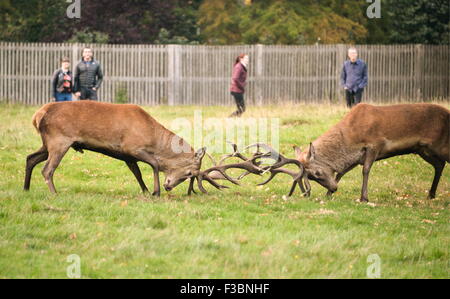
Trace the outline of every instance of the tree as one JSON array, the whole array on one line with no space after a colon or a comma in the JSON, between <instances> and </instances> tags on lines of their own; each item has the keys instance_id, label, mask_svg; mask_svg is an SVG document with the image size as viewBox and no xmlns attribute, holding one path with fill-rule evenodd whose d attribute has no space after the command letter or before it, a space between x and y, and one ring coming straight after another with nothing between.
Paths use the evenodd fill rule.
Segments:
<instances>
[{"instance_id":1,"label":"tree","mask_svg":"<svg viewBox=\"0 0 450 299\"><path fill-rule=\"evenodd\" d=\"M300 1L278 0L260 0L246 1L236 0L232 1L222 0L211 0L203 2L200 8L200 15L199 22L206 43L232 44L241 43L252 44L256 43L269 44L309 44L314 43L320 38L322 43L351 42L358 42L365 39L368 31L358 21L362 18L356 12L361 12L361 5L346 6L343 1L333 0L310 0ZM341 12L359 16L356 21L334 12L339 8Z\"/></svg>"},{"instance_id":2,"label":"tree","mask_svg":"<svg viewBox=\"0 0 450 299\"><path fill-rule=\"evenodd\" d=\"M57 0L0 0L0 26L2 29L0 32L0 39L7 41L27 41L31 42L44 41L52 41L65 36L65 33L68 27L65 23L65 16L66 2Z\"/></svg>"},{"instance_id":3,"label":"tree","mask_svg":"<svg viewBox=\"0 0 450 299\"><path fill-rule=\"evenodd\" d=\"M390 42L403 44L408 43L441 44L449 44L450 32L450 4L448 0L388 0L388 14L392 21L392 27L390 31Z\"/></svg>"},{"instance_id":4,"label":"tree","mask_svg":"<svg viewBox=\"0 0 450 299\"><path fill-rule=\"evenodd\" d=\"M203 40L209 44L235 44L240 42L242 37L240 33L239 22L239 11L242 7L238 1L217 0L210 0L208 1L204 1L199 8L199 17L198 22L202 30Z\"/></svg>"},{"instance_id":5,"label":"tree","mask_svg":"<svg viewBox=\"0 0 450 299\"><path fill-rule=\"evenodd\" d=\"M254 44L258 43L265 44L302 44L306 42L306 36L308 28L307 19L298 13L293 5L289 3L281 1L277 1L268 6L263 2L256 3L244 9L240 21L239 27L242 33L242 41L247 44Z\"/></svg>"},{"instance_id":6,"label":"tree","mask_svg":"<svg viewBox=\"0 0 450 299\"><path fill-rule=\"evenodd\" d=\"M81 19L69 19L65 13L69 5L65 0L0 0L0 40L12 41L39 42L90 41L96 42L125 43L153 43L158 39L162 28L166 29L171 40L199 40L197 20L197 10L202 0L173 0L169 1L163 0L132 0L128 1L116 0L82 0L81 5Z\"/></svg>"},{"instance_id":7,"label":"tree","mask_svg":"<svg viewBox=\"0 0 450 299\"><path fill-rule=\"evenodd\" d=\"M370 3L363 0L354 1L344 0L172 0L81 0L81 19L69 19L66 14L69 3L63 0L0 0L0 40L30 42L85 42L131 44L139 43L216 44L313 44L317 42L324 43L401 43L450 44L450 5L448 0L381 0L381 19L369 19L365 13Z\"/></svg>"}]
</instances>

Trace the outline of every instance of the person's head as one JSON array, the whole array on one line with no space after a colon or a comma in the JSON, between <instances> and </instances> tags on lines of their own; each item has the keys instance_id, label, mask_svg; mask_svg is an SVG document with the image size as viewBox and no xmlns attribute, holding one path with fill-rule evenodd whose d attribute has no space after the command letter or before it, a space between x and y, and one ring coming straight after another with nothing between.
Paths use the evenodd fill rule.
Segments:
<instances>
[{"instance_id":1,"label":"person's head","mask_svg":"<svg viewBox=\"0 0 450 299\"><path fill-rule=\"evenodd\" d=\"M354 47L350 47L348 50L348 56L351 62L355 62L357 60L358 56L357 49Z\"/></svg>"},{"instance_id":2,"label":"person's head","mask_svg":"<svg viewBox=\"0 0 450 299\"><path fill-rule=\"evenodd\" d=\"M83 51L82 56L84 61L91 61L93 57L93 52L91 48L86 47L86 48L83 49Z\"/></svg>"},{"instance_id":3,"label":"person's head","mask_svg":"<svg viewBox=\"0 0 450 299\"><path fill-rule=\"evenodd\" d=\"M70 59L67 57L63 57L63 59L62 57L60 61L61 65L61 68L67 70L70 68Z\"/></svg>"},{"instance_id":4,"label":"person's head","mask_svg":"<svg viewBox=\"0 0 450 299\"><path fill-rule=\"evenodd\" d=\"M243 53L241 54L240 55L236 57L235 62L234 64L236 65L237 63L241 62L245 65L248 65L249 59L248 55Z\"/></svg>"}]
</instances>

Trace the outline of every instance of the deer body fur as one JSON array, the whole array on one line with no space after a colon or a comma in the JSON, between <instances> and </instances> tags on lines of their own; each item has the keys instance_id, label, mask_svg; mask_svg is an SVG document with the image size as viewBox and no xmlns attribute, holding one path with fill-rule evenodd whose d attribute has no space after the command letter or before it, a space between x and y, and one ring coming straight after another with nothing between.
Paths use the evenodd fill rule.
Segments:
<instances>
[{"instance_id":1,"label":"deer body fur","mask_svg":"<svg viewBox=\"0 0 450 299\"><path fill-rule=\"evenodd\" d=\"M56 192L53 182L53 174L65 154L71 147L77 151L90 150L124 161L135 176L143 192L147 191L137 162L142 161L152 166L154 175L154 195L160 195L159 171L166 173L166 180L164 187L169 191L178 184L199 171L204 150L194 153L193 149L179 137L159 123L141 108L135 105L127 104L113 104L88 101L77 101L75 102L50 103L43 106L33 116L32 122L42 139L43 145L39 150L27 157L25 182L24 189L29 190L32 171L37 164L47 160L42 173L51 192Z\"/></svg>"}]
</instances>

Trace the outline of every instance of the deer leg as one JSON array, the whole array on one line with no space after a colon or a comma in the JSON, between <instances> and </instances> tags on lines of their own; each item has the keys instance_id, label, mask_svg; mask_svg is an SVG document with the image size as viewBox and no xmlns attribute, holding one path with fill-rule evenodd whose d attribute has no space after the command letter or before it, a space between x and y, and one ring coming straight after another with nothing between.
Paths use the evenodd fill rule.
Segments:
<instances>
[{"instance_id":1,"label":"deer leg","mask_svg":"<svg viewBox=\"0 0 450 299\"><path fill-rule=\"evenodd\" d=\"M375 150L370 149L366 149L365 157L363 167L363 180L361 196L360 201L363 202L368 202L368 183L369 175L371 168L373 164L376 159L377 153Z\"/></svg>"},{"instance_id":2,"label":"deer leg","mask_svg":"<svg viewBox=\"0 0 450 299\"><path fill-rule=\"evenodd\" d=\"M139 167L136 162L126 162L126 163L128 167L134 175L138 182L141 188L143 193L149 192L142 178L142 175L140 170Z\"/></svg>"},{"instance_id":3,"label":"deer leg","mask_svg":"<svg viewBox=\"0 0 450 299\"><path fill-rule=\"evenodd\" d=\"M48 159L48 154L47 150L44 146L36 152L27 156L26 163L25 177L24 186L24 190L29 190L30 188L30 184L33 170L36 165Z\"/></svg>"},{"instance_id":4,"label":"deer leg","mask_svg":"<svg viewBox=\"0 0 450 299\"><path fill-rule=\"evenodd\" d=\"M154 192L151 194L154 196L160 196L160 189L159 172L159 167L157 163L153 165L151 163L151 165L153 169L154 181Z\"/></svg>"},{"instance_id":5,"label":"deer leg","mask_svg":"<svg viewBox=\"0 0 450 299\"><path fill-rule=\"evenodd\" d=\"M303 181L303 180L299 179L301 180L296 181L301 191L303 196L308 197L309 197L311 192L310 193L310 188L309 181L305 180L305 184L304 186ZM294 187L295 183L294 181L292 188L291 189L291 193L290 191L289 196L291 196L294 191ZM305 189L305 185L306 185L307 186L307 190Z\"/></svg>"},{"instance_id":6,"label":"deer leg","mask_svg":"<svg viewBox=\"0 0 450 299\"><path fill-rule=\"evenodd\" d=\"M190 179L189 188L188 186L188 191L187 195L190 196L192 192L193 193L196 194L195 190L194 189L194 183L195 179L196 178L192 177Z\"/></svg>"},{"instance_id":7,"label":"deer leg","mask_svg":"<svg viewBox=\"0 0 450 299\"><path fill-rule=\"evenodd\" d=\"M306 191L301 190L304 192L306 192L305 195L306 197L310 197L311 195L311 186L309 181L307 177L305 175L304 181L306 189L305 189ZM303 187L301 183L300 185L302 187Z\"/></svg>"},{"instance_id":8,"label":"deer leg","mask_svg":"<svg viewBox=\"0 0 450 299\"><path fill-rule=\"evenodd\" d=\"M291 187L290 191L288 195L289 197L292 196L293 192L294 193L296 186L298 182L296 181L294 181ZM301 190L303 186L301 186L300 188ZM300 187L300 184L299 185Z\"/></svg>"},{"instance_id":9,"label":"deer leg","mask_svg":"<svg viewBox=\"0 0 450 299\"><path fill-rule=\"evenodd\" d=\"M42 173L51 193L56 193L56 190L53 181L53 175L56 169L64 156L70 147L70 145L65 147L54 150L49 150L48 159L42 171Z\"/></svg>"},{"instance_id":10,"label":"deer leg","mask_svg":"<svg viewBox=\"0 0 450 299\"><path fill-rule=\"evenodd\" d=\"M428 155L424 153L422 153L418 154L426 161L431 164L434 168L435 170L435 174L430 191L429 190L428 198L431 199L435 198L437 188L446 162L434 156Z\"/></svg>"},{"instance_id":11,"label":"deer leg","mask_svg":"<svg viewBox=\"0 0 450 299\"><path fill-rule=\"evenodd\" d=\"M147 152L142 151L135 156L138 160L142 161L148 164L152 167L153 171L154 179L154 192L151 194L154 196L160 196L160 190L159 169L159 165L157 161L152 155L147 153Z\"/></svg>"}]
</instances>

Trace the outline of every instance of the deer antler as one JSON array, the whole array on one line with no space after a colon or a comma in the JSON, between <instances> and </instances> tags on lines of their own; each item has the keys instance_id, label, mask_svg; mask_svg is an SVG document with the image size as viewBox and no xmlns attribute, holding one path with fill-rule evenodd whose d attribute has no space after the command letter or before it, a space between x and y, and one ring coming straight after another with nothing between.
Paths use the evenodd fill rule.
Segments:
<instances>
[{"instance_id":1,"label":"deer antler","mask_svg":"<svg viewBox=\"0 0 450 299\"><path fill-rule=\"evenodd\" d=\"M270 146L266 144L261 143L257 143L246 147L246 149L253 147L257 147L259 152L260 147L268 151L270 154L269 158L275 160L276 162L270 166L265 168L265 172L269 171L271 174L269 178L265 181L257 185L264 185L270 182L277 174L282 173L290 175L293 179L293 183L288 196L291 196L295 190L296 185L298 184L302 192L302 195L309 195L311 190L309 182L305 174L304 167L301 162L295 159L290 159L285 157L279 153ZM281 168L281 167L288 164L294 164L299 167L300 171L299 174L287 169ZM306 188L303 184L303 180L305 182Z\"/></svg>"},{"instance_id":2,"label":"deer antler","mask_svg":"<svg viewBox=\"0 0 450 299\"><path fill-rule=\"evenodd\" d=\"M257 185L263 185L269 182L279 173L284 173L290 175L294 180L293 184L289 193L290 197L295 190L296 185L298 184L303 193L306 194L310 192L310 186L305 177L304 176L304 167L298 160L285 158L271 147L262 143L257 143L244 148L246 149L254 147L258 148L251 158L247 158L238 151L237 145L229 142L233 148L233 153L224 155L218 164L199 173L196 177L192 177L189 185L188 194L189 196L193 192L195 193L193 186L195 178L197 181L198 187L202 193L208 193L201 183L205 180L218 189L228 188L229 187L216 183L214 179L225 179L239 186L239 180L250 173L260 175L270 171L271 176L265 181ZM236 179L229 176L225 171L232 168L247 170L247 171ZM287 164L295 164L300 168L300 172L296 173L287 169L279 168ZM275 160L276 162L269 166L260 167L262 163L259 159L267 158ZM222 164L225 160L233 157L237 157L245 162L226 164ZM214 171L220 172L221 177L214 178L209 174ZM304 179L308 189L305 191L302 180ZM260 147L268 151L265 153L260 153Z\"/></svg>"}]
</instances>

